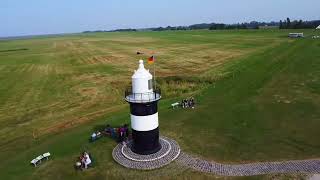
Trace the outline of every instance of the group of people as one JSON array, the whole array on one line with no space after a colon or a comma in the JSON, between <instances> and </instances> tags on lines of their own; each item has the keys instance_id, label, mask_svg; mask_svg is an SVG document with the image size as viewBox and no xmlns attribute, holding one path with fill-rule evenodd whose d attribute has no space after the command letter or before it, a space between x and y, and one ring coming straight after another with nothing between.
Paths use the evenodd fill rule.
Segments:
<instances>
[{"instance_id":1,"label":"group of people","mask_svg":"<svg viewBox=\"0 0 320 180\"><path fill-rule=\"evenodd\" d=\"M76 162L75 167L77 170L81 170L86 169L91 165L92 161L90 156L89 153L85 152L84 152L80 155L79 159L80 160Z\"/></svg>"},{"instance_id":2,"label":"group of people","mask_svg":"<svg viewBox=\"0 0 320 180\"><path fill-rule=\"evenodd\" d=\"M124 126L116 127L111 127L108 123L105 129L101 131L96 131L91 134L90 141L93 142L100 138L104 135L106 136L110 136L111 138L116 140L118 142L122 142L126 140L129 136L129 129L127 124L122 125Z\"/></svg>"},{"instance_id":3,"label":"group of people","mask_svg":"<svg viewBox=\"0 0 320 180\"><path fill-rule=\"evenodd\" d=\"M127 124L124 124L124 125L117 128L114 128L112 127L108 124L104 131L106 135L110 135L113 139L117 140L117 142L123 142L127 140L128 139L130 134L129 133L129 129Z\"/></svg>"},{"instance_id":4,"label":"group of people","mask_svg":"<svg viewBox=\"0 0 320 180\"><path fill-rule=\"evenodd\" d=\"M122 143L126 142L130 135L129 132L129 128L127 124L125 124L122 126L115 128L117 127L111 127L108 123L107 125L104 129L100 131L96 131L91 134L90 141L92 142L102 137L103 136L110 136L111 138L116 140L117 142ZM91 165L92 161L91 157L88 152L83 152L79 158L79 161L76 162L75 167L77 170L81 170L86 169Z\"/></svg>"},{"instance_id":5,"label":"group of people","mask_svg":"<svg viewBox=\"0 0 320 180\"><path fill-rule=\"evenodd\" d=\"M193 97L189 97L191 98L183 99L181 102L181 107L184 108L194 108L195 106L195 101Z\"/></svg>"}]
</instances>

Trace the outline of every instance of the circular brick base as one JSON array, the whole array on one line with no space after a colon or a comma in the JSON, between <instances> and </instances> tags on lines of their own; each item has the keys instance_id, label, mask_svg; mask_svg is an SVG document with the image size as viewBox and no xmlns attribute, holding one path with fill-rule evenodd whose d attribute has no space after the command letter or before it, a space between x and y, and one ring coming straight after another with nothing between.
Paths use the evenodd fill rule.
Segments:
<instances>
[{"instance_id":1,"label":"circular brick base","mask_svg":"<svg viewBox=\"0 0 320 180\"><path fill-rule=\"evenodd\" d=\"M159 151L153 154L147 155L143 155L137 154L131 151L130 146L131 148L131 142L127 143L126 145L118 144L114 149L112 153L114 160L123 166L128 168L137 169L149 170L159 168L168 164L173 161L179 156L180 152L180 148L178 144L173 140L169 139L165 137L160 137L159 141L162 147Z\"/></svg>"}]
</instances>

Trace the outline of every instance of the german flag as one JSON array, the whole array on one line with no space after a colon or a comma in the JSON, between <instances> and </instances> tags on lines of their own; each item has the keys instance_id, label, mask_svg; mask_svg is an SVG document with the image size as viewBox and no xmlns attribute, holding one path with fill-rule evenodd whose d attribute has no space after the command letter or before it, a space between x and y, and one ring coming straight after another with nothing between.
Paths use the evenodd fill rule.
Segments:
<instances>
[{"instance_id":1,"label":"german flag","mask_svg":"<svg viewBox=\"0 0 320 180\"><path fill-rule=\"evenodd\" d=\"M155 60L154 56L152 56L148 58L148 64L153 64Z\"/></svg>"}]
</instances>

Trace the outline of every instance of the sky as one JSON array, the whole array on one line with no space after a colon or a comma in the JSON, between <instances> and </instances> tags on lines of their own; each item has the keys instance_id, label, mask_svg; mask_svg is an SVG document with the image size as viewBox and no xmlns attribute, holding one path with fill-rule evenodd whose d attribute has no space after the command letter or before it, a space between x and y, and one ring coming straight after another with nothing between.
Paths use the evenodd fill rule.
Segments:
<instances>
[{"instance_id":1,"label":"sky","mask_svg":"<svg viewBox=\"0 0 320 180\"><path fill-rule=\"evenodd\" d=\"M146 28L150 27L188 25L199 23L207 23L211 22L224 23L232 23L256 21L278 21L287 17L291 19L313 20L320 19L320 0L217 0L0 0L0 37L28 35L67 33L81 32L87 30L109 30L121 28Z\"/></svg>"}]
</instances>

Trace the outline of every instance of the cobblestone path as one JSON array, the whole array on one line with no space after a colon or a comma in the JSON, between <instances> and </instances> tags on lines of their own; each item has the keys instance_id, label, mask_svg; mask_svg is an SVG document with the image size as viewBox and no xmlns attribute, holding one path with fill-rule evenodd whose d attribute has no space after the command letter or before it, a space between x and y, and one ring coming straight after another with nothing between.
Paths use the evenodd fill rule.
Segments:
<instances>
[{"instance_id":1,"label":"cobblestone path","mask_svg":"<svg viewBox=\"0 0 320 180\"><path fill-rule=\"evenodd\" d=\"M176 141L169 139L165 137L161 137L160 139L161 149L156 153L148 155L140 155L133 152L131 150L130 145L131 147L131 142L129 142L125 147L123 144L119 143L114 149L112 155L115 161L125 167L135 169L140 169L147 170L156 169L164 166L169 164L173 161L179 156L180 152L180 148Z\"/></svg>"},{"instance_id":2,"label":"cobblestone path","mask_svg":"<svg viewBox=\"0 0 320 180\"><path fill-rule=\"evenodd\" d=\"M228 164L224 164L202 160L198 158L194 157L183 152L181 152L179 156L176 160L179 164L202 172L211 173L223 176L248 176L264 174L281 173L320 173L320 160L297 160L293 161L273 162L267 162L255 163L232 165Z\"/></svg>"}]
</instances>

